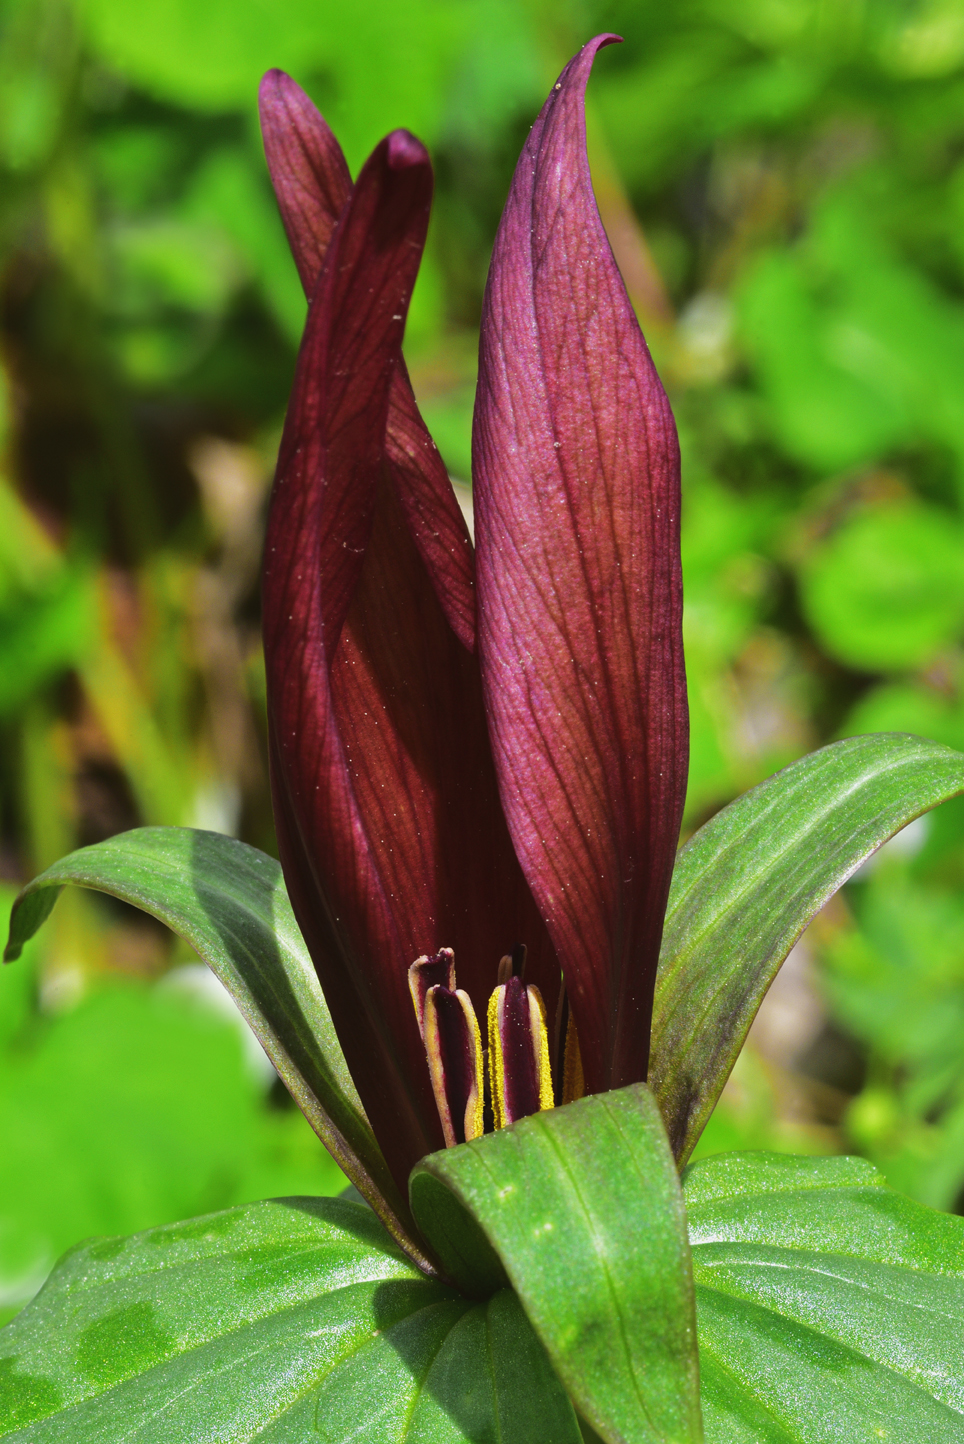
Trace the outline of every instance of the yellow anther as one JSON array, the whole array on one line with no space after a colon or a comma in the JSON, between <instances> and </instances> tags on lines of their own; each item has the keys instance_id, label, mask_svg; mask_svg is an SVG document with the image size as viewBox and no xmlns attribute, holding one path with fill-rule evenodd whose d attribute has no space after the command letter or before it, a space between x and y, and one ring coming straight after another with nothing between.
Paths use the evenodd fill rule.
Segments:
<instances>
[{"instance_id":1,"label":"yellow anther","mask_svg":"<svg viewBox=\"0 0 964 1444\"><path fill-rule=\"evenodd\" d=\"M534 986L524 986L516 978L496 988L490 998L488 1009L489 1075L494 1124L498 1130L519 1118L554 1106L545 1006L539 989Z\"/></svg>"},{"instance_id":2,"label":"yellow anther","mask_svg":"<svg viewBox=\"0 0 964 1444\"><path fill-rule=\"evenodd\" d=\"M483 1131L483 1067L480 1029L469 994L462 990L452 991L440 985L435 985L427 991L424 1010L424 1041L430 1076L446 1145L450 1147L480 1136ZM448 1011L444 1021L440 1016L443 1006Z\"/></svg>"},{"instance_id":3,"label":"yellow anther","mask_svg":"<svg viewBox=\"0 0 964 1444\"><path fill-rule=\"evenodd\" d=\"M504 1068L499 1013L500 1002L504 996L505 987L502 983L490 995L487 1013L488 1051L488 1068L492 1109L495 1130L502 1129L505 1125Z\"/></svg>"}]
</instances>

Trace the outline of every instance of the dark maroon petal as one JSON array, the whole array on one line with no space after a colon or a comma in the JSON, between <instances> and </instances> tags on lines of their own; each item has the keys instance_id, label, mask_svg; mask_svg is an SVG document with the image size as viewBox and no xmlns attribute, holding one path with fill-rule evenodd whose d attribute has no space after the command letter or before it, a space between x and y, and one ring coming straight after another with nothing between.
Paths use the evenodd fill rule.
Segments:
<instances>
[{"instance_id":1,"label":"dark maroon petal","mask_svg":"<svg viewBox=\"0 0 964 1444\"><path fill-rule=\"evenodd\" d=\"M530 944L530 970L553 1000L558 990L558 966L516 860L501 811L486 729L478 665L449 627L388 475L382 448L391 380L397 367L404 315L423 243L431 183L426 153L411 136L396 131L370 158L334 231L311 305L279 457L266 540L263 597L273 791L281 857L288 887L362 1102L401 1189L416 1160L443 1142L408 982L408 967L419 955L452 945L462 986L484 999L507 939L524 938Z\"/></svg>"},{"instance_id":2,"label":"dark maroon petal","mask_svg":"<svg viewBox=\"0 0 964 1444\"><path fill-rule=\"evenodd\" d=\"M419 412L404 365L401 361L391 390L385 451L407 522L432 579L451 627L465 647L474 651L476 633L475 558L467 527L437 448Z\"/></svg>"},{"instance_id":3,"label":"dark maroon petal","mask_svg":"<svg viewBox=\"0 0 964 1444\"><path fill-rule=\"evenodd\" d=\"M260 111L266 158L288 239L307 296L311 298L334 227L352 188L348 167L336 138L311 100L289 76L276 70L266 73L260 89ZM418 411L404 363L400 362L391 390L386 440L387 453L406 519L430 573L451 626L465 646L472 650L475 644L474 554L468 532L439 453Z\"/></svg>"},{"instance_id":4,"label":"dark maroon petal","mask_svg":"<svg viewBox=\"0 0 964 1444\"><path fill-rule=\"evenodd\" d=\"M266 158L288 239L306 295L311 296L335 225L352 189L349 169L337 139L307 95L286 73L273 69L264 76L259 90L259 111Z\"/></svg>"},{"instance_id":5,"label":"dark maroon petal","mask_svg":"<svg viewBox=\"0 0 964 1444\"><path fill-rule=\"evenodd\" d=\"M484 305L474 448L480 655L501 792L516 850L562 961L590 1092L645 1078L654 981L666 899L677 840L687 772L687 715L681 632L679 454L672 414L629 303L595 206L585 147L584 90L596 51L617 37L601 36L582 49L561 75L526 142L497 236Z\"/></svg>"},{"instance_id":6,"label":"dark maroon petal","mask_svg":"<svg viewBox=\"0 0 964 1444\"><path fill-rule=\"evenodd\" d=\"M483 1006L507 941L523 937L530 945L528 972L554 1001L558 994L559 967L513 851L499 801L476 658L463 648L447 623L418 552L405 526L396 492L386 483L380 491L374 531L331 673L331 693L352 787L393 923L392 939L373 937L363 971L378 984L373 1003L384 1011L406 1049L404 1068L407 1078L428 1081L425 1057L409 995L407 972L411 961L441 944L452 947L459 986ZM359 873L355 880L356 936L371 927L370 886ZM365 1091L355 1078L379 1141L383 1133ZM434 1105L430 1110L432 1130L436 1127Z\"/></svg>"}]
</instances>

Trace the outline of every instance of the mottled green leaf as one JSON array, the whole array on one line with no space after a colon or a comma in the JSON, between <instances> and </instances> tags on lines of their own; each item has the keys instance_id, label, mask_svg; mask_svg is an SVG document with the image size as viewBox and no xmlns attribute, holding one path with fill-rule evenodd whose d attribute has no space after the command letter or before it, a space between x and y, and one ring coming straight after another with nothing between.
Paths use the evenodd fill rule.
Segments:
<instances>
[{"instance_id":1,"label":"mottled green leaf","mask_svg":"<svg viewBox=\"0 0 964 1444\"><path fill-rule=\"evenodd\" d=\"M514 1126L424 1159L411 1176L411 1205L424 1231L448 1264L453 1255L436 1233L438 1183L448 1187L492 1244L536 1331L579 1410L608 1444L687 1444L701 1439L690 1266L679 1183L655 1102L643 1084L533 1115ZM484 1262L470 1244L470 1274L480 1284Z\"/></svg>"},{"instance_id":2,"label":"mottled green leaf","mask_svg":"<svg viewBox=\"0 0 964 1444\"><path fill-rule=\"evenodd\" d=\"M869 855L910 820L964 790L964 755L940 745L898 733L848 738L801 759L736 800L702 827L681 851L671 886L655 998L650 1077L678 1161L685 1162L711 1113L765 993L792 946L812 917Z\"/></svg>"},{"instance_id":3,"label":"mottled green leaf","mask_svg":"<svg viewBox=\"0 0 964 1444\"><path fill-rule=\"evenodd\" d=\"M883 1187L881 1177L867 1161L850 1158L805 1158L759 1153L718 1155L691 1165L684 1175L697 1302L704 1421L709 1444L814 1444L838 1440L851 1444L885 1440L900 1444L959 1444L964 1434L964 1220L935 1212Z\"/></svg>"},{"instance_id":4,"label":"mottled green leaf","mask_svg":"<svg viewBox=\"0 0 964 1444\"><path fill-rule=\"evenodd\" d=\"M0 1333L0 1437L15 1444L223 1444L348 1444L492 1444L579 1444L580 1433L571 1407L514 1295L504 1289L486 1303L475 1303L421 1274L403 1257L368 1208L345 1201L298 1198L254 1204L133 1236L89 1241L66 1255L36 1300Z\"/></svg>"},{"instance_id":5,"label":"mottled green leaf","mask_svg":"<svg viewBox=\"0 0 964 1444\"><path fill-rule=\"evenodd\" d=\"M407 1204L398 1194L364 1114L346 1066L317 977L288 901L279 864L261 851L223 835L186 828L140 828L74 852L48 869L23 890L14 907L6 959L12 960L49 914L63 884L72 883L107 892L155 916L188 942L227 987L308 1120L343 1169L414 1258L422 1255L409 1225Z\"/></svg>"}]
</instances>

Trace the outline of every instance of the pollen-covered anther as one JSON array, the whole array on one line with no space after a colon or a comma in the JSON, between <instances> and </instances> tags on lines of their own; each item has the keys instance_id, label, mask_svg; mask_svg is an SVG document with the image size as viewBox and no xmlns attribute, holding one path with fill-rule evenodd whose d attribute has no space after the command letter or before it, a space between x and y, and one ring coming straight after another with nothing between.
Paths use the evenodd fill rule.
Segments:
<instances>
[{"instance_id":1,"label":"pollen-covered anther","mask_svg":"<svg viewBox=\"0 0 964 1444\"><path fill-rule=\"evenodd\" d=\"M422 955L409 967L408 974L409 987L418 1023L420 1034L424 1043L425 1033L424 1016L426 995L432 986L440 984L453 991L456 986L454 956L454 951L450 948L442 948L434 955Z\"/></svg>"},{"instance_id":2,"label":"pollen-covered anther","mask_svg":"<svg viewBox=\"0 0 964 1444\"><path fill-rule=\"evenodd\" d=\"M500 1128L543 1109L551 1109L554 1104L545 1009L540 990L514 975L496 988L490 998L488 1013L489 1048L488 1053L490 1087L495 1127Z\"/></svg>"},{"instance_id":3,"label":"pollen-covered anther","mask_svg":"<svg viewBox=\"0 0 964 1444\"><path fill-rule=\"evenodd\" d=\"M473 1005L466 992L434 984L426 994L424 1039L431 1080L446 1143L450 1147L482 1135L484 1106L482 1052L480 1032Z\"/></svg>"},{"instance_id":4,"label":"pollen-covered anther","mask_svg":"<svg viewBox=\"0 0 964 1444\"><path fill-rule=\"evenodd\" d=\"M554 1060L555 1096L557 1106L566 1104L581 1098L585 1095L585 1081L578 1035L570 1007L565 981L561 983L555 1026Z\"/></svg>"},{"instance_id":5,"label":"pollen-covered anther","mask_svg":"<svg viewBox=\"0 0 964 1444\"><path fill-rule=\"evenodd\" d=\"M443 948L436 955L419 957L409 970L409 986L426 1054L432 1086L446 1145L450 1147L482 1135L484 1107L483 1058L480 1032L474 1009L468 994L455 987L454 952Z\"/></svg>"}]
</instances>

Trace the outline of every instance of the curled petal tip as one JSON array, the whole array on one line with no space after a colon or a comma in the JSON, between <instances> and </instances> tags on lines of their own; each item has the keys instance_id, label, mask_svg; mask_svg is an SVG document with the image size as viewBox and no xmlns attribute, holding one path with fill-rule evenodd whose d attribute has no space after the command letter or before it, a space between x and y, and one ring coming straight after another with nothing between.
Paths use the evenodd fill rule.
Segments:
<instances>
[{"instance_id":1,"label":"curled petal tip","mask_svg":"<svg viewBox=\"0 0 964 1444\"><path fill-rule=\"evenodd\" d=\"M623 43L623 37L613 32L603 32L593 38L582 47L583 51L588 49L593 55L603 48L609 45Z\"/></svg>"}]
</instances>

